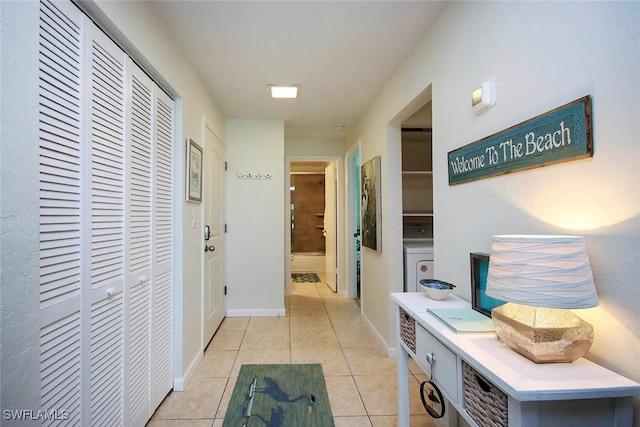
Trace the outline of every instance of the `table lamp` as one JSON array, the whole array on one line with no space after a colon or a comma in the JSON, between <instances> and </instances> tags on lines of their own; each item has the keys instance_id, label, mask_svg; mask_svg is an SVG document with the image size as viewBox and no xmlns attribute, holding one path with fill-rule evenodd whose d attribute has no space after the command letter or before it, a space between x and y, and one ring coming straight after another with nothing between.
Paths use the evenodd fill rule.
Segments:
<instances>
[{"instance_id":1,"label":"table lamp","mask_svg":"<svg viewBox=\"0 0 640 427\"><path fill-rule=\"evenodd\" d=\"M523 235L501 235L493 236L486 288L486 295L508 302L492 310L492 316L498 339L512 349L536 363L573 362L587 353L593 343L593 327L567 309L593 308L599 304L584 240L581 236Z\"/></svg>"}]
</instances>

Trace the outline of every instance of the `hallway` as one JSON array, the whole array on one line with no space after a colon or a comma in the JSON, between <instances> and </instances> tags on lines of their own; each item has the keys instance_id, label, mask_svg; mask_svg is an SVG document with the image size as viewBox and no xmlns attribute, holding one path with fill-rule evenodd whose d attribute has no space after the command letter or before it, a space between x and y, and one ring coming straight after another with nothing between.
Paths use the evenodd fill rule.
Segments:
<instances>
[{"instance_id":1,"label":"hallway","mask_svg":"<svg viewBox=\"0 0 640 427\"><path fill-rule=\"evenodd\" d=\"M147 427L175 427L180 426L203 427L221 427L227 407L241 364L322 363L329 397L336 427L389 427L397 425L396 361L387 357L361 318L359 306L354 301L335 294L323 283L292 283L292 295L285 300L287 316L278 318L273 317L225 318L205 352L204 356L184 392L172 392L160 406ZM434 425L422 406L419 395L419 384L427 378L412 361L411 374L411 426L430 427Z\"/></svg>"}]
</instances>

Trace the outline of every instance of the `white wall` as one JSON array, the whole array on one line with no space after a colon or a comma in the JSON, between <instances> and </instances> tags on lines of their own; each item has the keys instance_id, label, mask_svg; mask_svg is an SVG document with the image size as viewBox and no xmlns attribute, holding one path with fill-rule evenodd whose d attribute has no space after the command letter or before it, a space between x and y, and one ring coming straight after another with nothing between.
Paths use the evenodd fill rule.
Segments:
<instances>
[{"instance_id":1,"label":"white wall","mask_svg":"<svg viewBox=\"0 0 640 427\"><path fill-rule=\"evenodd\" d=\"M267 316L284 315L284 277L285 262L284 257L285 213L284 209L285 179L284 150L284 122L280 120L227 120L226 125L228 148L227 202L228 236L227 268L228 276L227 315L232 316ZM237 173L271 173L271 179L239 179Z\"/></svg>"},{"instance_id":2,"label":"white wall","mask_svg":"<svg viewBox=\"0 0 640 427\"><path fill-rule=\"evenodd\" d=\"M39 290L39 244L38 143L38 30L39 4L35 2L2 2L0 4L1 26L1 44L0 48L2 112L0 116L0 174L0 237L0 301L1 305L0 322L0 409L40 409Z\"/></svg>"},{"instance_id":3,"label":"white wall","mask_svg":"<svg viewBox=\"0 0 640 427\"><path fill-rule=\"evenodd\" d=\"M344 156L344 139L314 138L287 138L285 141L285 156Z\"/></svg>"},{"instance_id":4,"label":"white wall","mask_svg":"<svg viewBox=\"0 0 640 427\"><path fill-rule=\"evenodd\" d=\"M585 2L449 2L403 65L388 82L346 143L350 147L361 137L363 163L375 155L383 155L383 254L363 251L363 312L393 350L393 317L389 312L388 294L402 282L400 264L401 229L398 224L394 193L400 193L395 177L399 176L395 134L390 138L384 133L388 123L425 88L432 84L433 114L435 241L435 277L457 284L460 297L470 300L469 252L489 252L491 235L502 233L561 233L585 235L601 305L581 314L595 326L595 343L588 357L619 373L640 382L640 366L636 361L640 350L640 215L640 143L640 4L632 2L599 3ZM448 187L447 160L448 152L586 95L593 96L593 130L595 153L593 158ZM495 107L475 117L470 108L470 92L489 77L496 77L498 101ZM640 426L640 406L636 400L635 426Z\"/></svg>"}]
</instances>

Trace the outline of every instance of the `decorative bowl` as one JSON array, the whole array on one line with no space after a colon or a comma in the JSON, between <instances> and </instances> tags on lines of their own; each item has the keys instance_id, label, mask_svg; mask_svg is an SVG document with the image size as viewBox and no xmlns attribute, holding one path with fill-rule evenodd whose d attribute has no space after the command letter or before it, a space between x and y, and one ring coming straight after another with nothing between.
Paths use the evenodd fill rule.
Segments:
<instances>
[{"instance_id":1,"label":"decorative bowl","mask_svg":"<svg viewBox=\"0 0 640 427\"><path fill-rule=\"evenodd\" d=\"M422 287L430 298L436 300L442 300L446 298L452 292L455 287L455 285L442 281L434 279L423 279L419 281L419 282Z\"/></svg>"}]
</instances>

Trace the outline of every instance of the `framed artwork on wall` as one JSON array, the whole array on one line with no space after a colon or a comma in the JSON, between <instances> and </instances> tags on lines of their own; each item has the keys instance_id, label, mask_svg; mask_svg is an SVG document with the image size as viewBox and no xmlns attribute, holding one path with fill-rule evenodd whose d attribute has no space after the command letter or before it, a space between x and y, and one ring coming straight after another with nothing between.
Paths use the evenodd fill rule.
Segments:
<instances>
[{"instance_id":1,"label":"framed artwork on wall","mask_svg":"<svg viewBox=\"0 0 640 427\"><path fill-rule=\"evenodd\" d=\"M187 187L186 191L187 197L187 201L198 202L202 202L202 184L203 162L203 150L196 142L191 139L187 139L187 165L186 169L187 173L186 180Z\"/></svg>"},{"instance_id":2,"label":"framed artwork on wall","mask_svg":"<svg viewBox=\"0 0 640 427\"><path fill-rule=\"evenodd\" d=\"M361 225L362 233L361 239L362 245L380 253L382 251L381 242L381 184L380 180L381 168L381 157L377 156L361 166L361 209L362 221Z\"/></svg>"}]
</instances>

